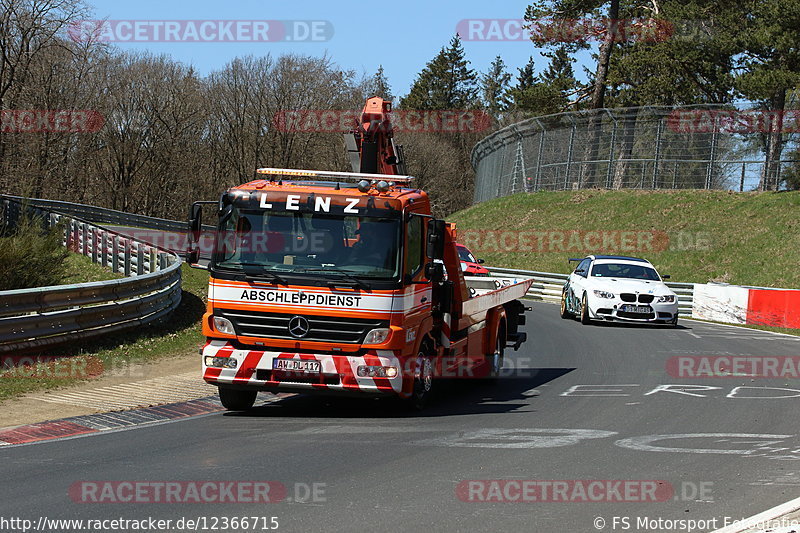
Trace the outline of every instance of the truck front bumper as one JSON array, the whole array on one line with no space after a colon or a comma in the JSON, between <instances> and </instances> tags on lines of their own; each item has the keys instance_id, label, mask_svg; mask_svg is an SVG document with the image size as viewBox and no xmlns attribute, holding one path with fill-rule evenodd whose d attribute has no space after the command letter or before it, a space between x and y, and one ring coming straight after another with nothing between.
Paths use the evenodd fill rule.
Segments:
<instances>
[{"instance_id":1,"label":"truck front bumper","mask_svg":"<svg viewBox=\"0 0 800 533\"><path fill-rule=\"evenodd\" d=\"M411 378L406 377L409 387L404 391L403 363L389 350L367 350L356 355L345 354L341 355L255 350L235 347L226 340L210 340L202 350L203 379L210 384L275 392L317 392L383 396L388 395L408 396L411 389ZM274 359L293 359L319 362L321 371L313 373L273 370ZM379 367L396 369L395 377L368 377L363 367L372 368ZM207 358L217 358L218 362L227 359L231 365L222 367L207 364Z\"/></svg>"}]
</instances>

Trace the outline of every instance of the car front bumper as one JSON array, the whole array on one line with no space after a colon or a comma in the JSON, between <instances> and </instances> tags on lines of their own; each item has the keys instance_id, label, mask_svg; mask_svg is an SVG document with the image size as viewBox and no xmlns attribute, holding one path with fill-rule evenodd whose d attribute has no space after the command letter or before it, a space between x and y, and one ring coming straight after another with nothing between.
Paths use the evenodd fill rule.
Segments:
<instances>
[{"instance_id":1,"label":"car front bumper","mask_svg":"<svg viewBox=\"0 0 800 533\"><path fill-rule=\"evenodd\" d=\"M647 323L672 323L678 315L678 302L668 303L658 303L654 301L648 304L625 302L620 299L619 295L615 295L612 299L589 296L589 313L591 318L599 320ZM647 307L649 311L645 313L631 311L627 306Z\"/></svg>"}]
</instances>

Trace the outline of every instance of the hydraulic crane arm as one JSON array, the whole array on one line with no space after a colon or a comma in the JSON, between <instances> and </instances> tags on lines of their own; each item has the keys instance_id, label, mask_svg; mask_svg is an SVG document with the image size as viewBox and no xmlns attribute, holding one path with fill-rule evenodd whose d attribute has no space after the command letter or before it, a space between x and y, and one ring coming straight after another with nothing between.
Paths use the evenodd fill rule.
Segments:
<instances>
[{"instance_id":1,"label":"hydraulic crane arm","mask_svg":"<svg viewBox=\"0 0 800 533\"><path fill-rule=\"evenodd\" d=\"M406 175L402 145L396 145L393 138L393 129L390 118L391 108L391 103L379 97L374 97L367 100L362 112L359 125L357 129L345 134L345 140L350 157L350 161L354 172L373 174Z\"/></svg>"}]
</instances>

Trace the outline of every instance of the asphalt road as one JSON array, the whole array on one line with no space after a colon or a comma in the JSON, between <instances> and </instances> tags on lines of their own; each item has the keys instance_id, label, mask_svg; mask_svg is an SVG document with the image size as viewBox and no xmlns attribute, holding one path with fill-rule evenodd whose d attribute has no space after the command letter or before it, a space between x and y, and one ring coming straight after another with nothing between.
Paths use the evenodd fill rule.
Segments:
<instances>
[{"instance_id":1,"label":"asphalt road","mask_svg":"<svg viewBox=\"0 0 800 533\"><path fill-rule=\"evenodd\" d=\"M675 374L673 356L800 356L800 339L683 320L681 328L581 324L559 318L557 306L536 303L528 319L528 343L518 352L506 355L515 372L492 385L466 381L439 383L438 395L425 413L409 413L393 402L297 396L258 407L248 414L219 414L116 433L0 449L0 516L30 518L178 518L254 516L277 517L280 531L595 531L598 516L605 520L604 531L687 531L667 519L718 519L707 530L724 525L724 517L743 518L800 495L800 380L729 377L685 378ZM279 481L288 489L288 499L274 504L75 503L67 491L77 482L106 481L199 481L210 480ZM462 501L456 489L462 481L499 479L540 480L660 480L668 490L665 501L574 501L530 502ZM491 496L491 484L473 485L472 499ZM317 498L305 496L313 483L317 484ZM580 500L579 493L569 492L567 499Z\"/></svg>"}]
</instances>

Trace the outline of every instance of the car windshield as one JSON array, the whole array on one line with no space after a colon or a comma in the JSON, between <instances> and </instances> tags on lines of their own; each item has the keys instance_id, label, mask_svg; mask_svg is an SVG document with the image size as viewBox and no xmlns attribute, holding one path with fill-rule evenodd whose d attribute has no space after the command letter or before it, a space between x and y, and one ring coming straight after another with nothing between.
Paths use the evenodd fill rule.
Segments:
<instances>
[{"instance_id":1,"label":"car windshield","mask_svg":"<svg viewBox=\"0 0 800 533\"><path fill-rule=\"evenodd\" d=\"M468 262L476 263L477 262L475 258L472 254L467 248L459 246L457 247L459 255L461 261Z\"/></svg>"},{"instance_id":2,"label":"car windshield","mask_svg":"<svg viewBox=\"0 0 800 533\"><path fill-rule=\"evenodd\" d=\"M639 265L620 263L603 263L592 266L591 277L607 277L624 278L653 281L660 281L658 274L653 268L643 265Z\"/></svg>"},{"instance_id":3,"label":"car windshield","mask_svg":"<svg viewBox=\"0 0 800 533\"><path fill-rule=\"evenodd\" d=\"M229 215L221 221L214 262L214 268L241 271L255 275L263 272L284 273L318 272L369 278L393 279L399 277L400 218L336 215L279 211L245 210L234 207Z\"/></svg>"}]
</instances>

